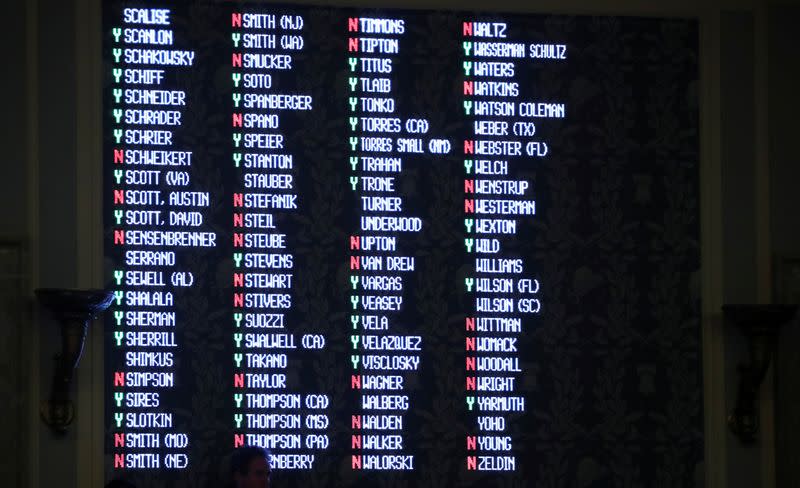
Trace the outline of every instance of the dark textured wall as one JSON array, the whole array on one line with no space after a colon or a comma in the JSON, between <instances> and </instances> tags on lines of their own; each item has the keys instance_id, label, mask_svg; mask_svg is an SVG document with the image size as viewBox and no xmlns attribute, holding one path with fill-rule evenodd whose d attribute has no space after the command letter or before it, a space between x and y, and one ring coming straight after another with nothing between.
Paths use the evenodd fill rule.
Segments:
<instances>
[{"instance_id":1,"label":"dark textured wall","mask_svg":"<svg viewBox=\"0 0 800 488\"><path fill-rule=\"evenodd\" d=\"M771 225L776 284L774 297L778 303L800 303L800 184L800 158L797 151L798 116L800 112L800 57L796 51L799 39L797 22L800 17L800 7L782 6L769 9L769 110L770 118L769 151L771 182ZM800 321L796 320L781 330L776 367L776 464L778 488L795 486L799 477L797 469L800 465L800 356L796 353L800 344ZM786 260L791 260L791 267Z\"/></svg>"},{"instance_id":2,"label":"dark textured wall","mask_svg":"<svg viewBox=\"0 0 800 488\"><path fill-rule=\"evenodd\" d=\"M25 7L24 2L13 2L4 6L3 18L9 20L0 33L0 56L3 60L3 74L0 78L0 91L4 96L0 114L0 199L0 284L0 375L0 437L18 441L0 443L0 481L17 487L23 480L24 470L19 468L25 461L24 451L19 448L24 445L26 400L24 390L29 381L23 367L31 362L30 356L22 354L25 332L29 326L26 303L22 300L24 283L22 274L28 237L27 169L26 138L30 119L26 114L28 89L25 76L28 65L24 48L26 44Z\"/></svg>"}]
</instances>

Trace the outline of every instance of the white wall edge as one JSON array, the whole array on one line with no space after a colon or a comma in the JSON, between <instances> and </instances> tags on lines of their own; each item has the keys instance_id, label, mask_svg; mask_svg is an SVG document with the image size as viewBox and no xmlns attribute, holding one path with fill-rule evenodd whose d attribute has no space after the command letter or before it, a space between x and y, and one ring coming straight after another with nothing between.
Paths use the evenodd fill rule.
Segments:
<instances>
[{"instance_id":1,"label":"white wall edge","mask_svg":"<svg viewBox=\"0 0 800 488\"><path fill-rule=\"evenodd\" d=\"M27 451L27 465L21 468L25 473L23 484L32 488L39 486L40 447L39 440L39 431L41 423L39 415L40 391L40 374L41 368L39 338L40 321L31 292L39 286L39 259L40 255L39 236L39 126L38 115L39 111L38 54L39 43L38 26L39 7L38 0L29 0L25 3L26 9L25 22L26 37L25 41L27 62L25 67L27 122L26 132L27 160L27 220L28 224L27 255L28 288L25 292L25 298L29 300L27 313L32 323L27 336L27 346L31 359L28 372L29 376L27 398L27 417L26 421L27 435L24 446Z\"/></svg>"},{"instance_id":2,"label":"white wall edge","mask_svg":"<svg viewBox=\"0 0 800 488\"><path fill-rule=\"evenodd\" d=\"M76 0L75 30L76 90L76 104L79 109L76 115L76 190L77 286L83 289L102 288L103 247L102 196L102 5L100 0ZM76 426L77 434L77 487L100 487L104 486L103 469L103 449L104 443L103 324L102 315L91 323L81 362L78 369Z\"/></svg>"},{"instance_id":3,"label":"white wall edge","mask_svg":"<svg viewBox=\"0 0 800 488\"><path fill-rule=\"evenodd\" d=\"M720 10L711 8L701 19L700 32L700 77L701 157L700 172L702 295L702 347L704 416L705 484L707 488L727 488L726 431L724 365L724 347L721 312L723 280L722 245L722 213L720 103Z\"/></svg>"}]
</instances>

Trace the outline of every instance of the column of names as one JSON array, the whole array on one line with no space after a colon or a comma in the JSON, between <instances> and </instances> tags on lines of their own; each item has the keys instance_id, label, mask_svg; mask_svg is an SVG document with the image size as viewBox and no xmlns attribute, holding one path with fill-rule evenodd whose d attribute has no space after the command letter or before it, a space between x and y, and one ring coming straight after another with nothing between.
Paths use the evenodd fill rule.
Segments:
<instances>
[{"instance_id":1,"label":"column of names","mask_svg":"<svg viewBox=\"0 0 800 488\"><path fill-rule=\"evenodd\" d=\"M422 225L420 218L403 215L403 197L398 194L397 180L402 172L404 161L399 152L422 152L422 140L396 137L403 131L403 122L397 114L392 77L405 25L404 19L359 17L348 19L349 112L350 184L359 208L359 233L350 237L351 326L352 362L351 388L357 393L360 411L351 416L351 467L355 470L414 470L414 458L405 442L404 425L413 401L405 391L406 374L418 370L422 345L422 336L398 334L399 318L404 308L404 280L415 268L415 256L398 255L402 233L418 232Z\"/></svg>"},{"instance_id":2,"label":"column of names","mask_svg":"<svg viewBox=\"0 0 800 488\"><path fill-rule=\"evenodd\" d=\"M113 425L114 469L182 469L188 466L189 434L177 430L175 409L181 407L165 400L181 381L176 376L180 342L180 329L187 325L175 311L175 301L182 288L194 286L192 270L179 269L179 255L216 246L216 233L200 231L204 218L201 209L210 205L209 192L181 190L191 183L192 151L178 146L174 139L183 124L183 110L191 98L186 91L170 88L171 81L178 72L192 68L195 56L194 51L181 49L171 26L171 11L167 9L124 8L120 26L112 28L112 113L113 203L112 207L113 243L121 252L123 265L113 271L114 302L111 309L114 325L113 344L124 351L124 365L113 373Z\"/></svg>"},{"instance_id":3,"label":"column of names","mask_svg":"<svg viewBox=\"0 0 800 488\"><path fill-rule=\"evenodd\" d=\"M272 13L234 12L231 17L232 115L233 164L243 190L233 194L233 255L234 395L234 446L253 445L271 449L271 468L279 470L312 470L315 459L314 451L328 449L327 395L294 389L287 379L287 369L292 361L301 361L302 348L307 346L288 317L292 309L295 259L284 224L299 207L296 180L297 162L281 128L291 112L313 110L313 98L309 95L282 92L279 81L295 70L295 53L304 48L303 16Z\"/></svg>"},{"instance_id":4,"label":"column of names","mask_svg":"<svg viewBox=\"0 0 800 488\"><path fill-rule=\"evenodd\" d=\"M538 279L524 276L526 264L520 256L505 255L503 240L517 235L520 218L532 218L536 213L536 203L531 197L530 182L512 177L517 169L547 155L547 142L532 139L537 132L528 110L530 103L519 100L528 88L516 81L518 72L533 55L527 44L508 40L508 24L502 22L463 22L463 110L470 121L471 135L464 141L465 245L467 253L474 258L474 274L465 279L466 292L474 298L474 309L466 317L466 409L475 416L475 429L466 437L467 469L481 471L514 471L517 465L513 439L509 432L509 420L526 411L526 397L518 392L521 373L519 340L523 330L523 318L540 312Z\"/></svg>"}]
</instances>

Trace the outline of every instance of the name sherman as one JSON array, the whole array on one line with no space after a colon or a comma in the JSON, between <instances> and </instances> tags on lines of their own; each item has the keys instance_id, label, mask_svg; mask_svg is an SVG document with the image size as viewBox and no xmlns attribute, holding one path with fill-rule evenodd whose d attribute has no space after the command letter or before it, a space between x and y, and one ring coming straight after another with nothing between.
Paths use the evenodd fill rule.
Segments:
<instances>
[{"instance_id":1,"label":"name sherman","mask_svg":"<svg viewBox=\"0 0 800 488\"><path fill-rule=\"evenodd\" d=\"M125 325L129 326L144 327L174 327L176 321L175 312L136 311L127 311L124 313Z\"/></svg>"}]
</instances>

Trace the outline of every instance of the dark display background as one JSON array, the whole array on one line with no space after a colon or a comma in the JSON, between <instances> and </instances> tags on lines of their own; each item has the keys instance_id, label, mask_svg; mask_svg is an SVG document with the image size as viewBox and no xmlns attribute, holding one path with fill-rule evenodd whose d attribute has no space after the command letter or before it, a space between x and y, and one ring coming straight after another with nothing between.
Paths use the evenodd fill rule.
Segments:
<instances>
[{"instance_id":1,"label":"dark display background","mask_svg":"<svg viewBox=\"0 0 800 488\"><path fill-rule=\"evenodd\" d=\"M313 112L280 112L280 132L294 158L299 210L275 220L294 257L292 307L286 316L287 332L325 334L327 345L323 351L289 352L288 389L328 394L331 448L317 453L313 472L275 472L276 486L448 487L453 486L554 487L646 486L651 487L695 486L703 472L702 385L700 361L699 162L697 28L695 21L301 7L236 4L236 10L303 15L305 48L293 54L294 70L275 74L273 92L310 94L314 100ZM503 257L524 256L524 276L540 281L541 314L523 317L517 393L526 396L526 413L505 415L518 463L515 473L466 472L464 436L476 432L475 415L465 410L464 317L474 309L473 296L464 291L464 278L473 272L475 255L464 252L464 169L460 142L471 134L472 117L463 116L461 26L466 21L506 21L512 41L568 44L567 61L527 60L516 62L522 100L565 102L565 119L537 119L537 139L546 141L551 151L545 159L508 158L509 178L530 181L527 198L536 199L537 216L517 217L518 235L501 237ZM450 139L454 149L447 155L403 156L403 172L394 180L406 215L424 219L421 233L399 233L397 254L416 256L416 271L404 274L403 311L391 318L390 333L423 335L420 370L404 374L411 407L405 416L405 451L416 455L414 472L370 473L350 470L350 415L358 412L358 398L350 388L349 235L358 233L359 206L349 184L347 18L355 16L404 18L406 27L391 77L398 116L428 118L431 137ZM220 487L233 436L232 195L243 190L241 174L232 164L230 4L163 3L170 8L176 48L196 51L192 68L166 68L165 86L188 92L180 127L174 129L174 149L193 151L190 190L211 192L211 205L203 210L206 230L217 232L216 249L176 249L176 270L192 270L196 279L193 287L174 290L176 318L175 389L160 390L164 410L173 412L177 431L190 434L188 470L113 471L113 372L124 368L124 358L113 342L113 312L106 313L106 462L108 477L123 475L141 487ZM113 289L112 271L124 268L124 246L113 246L112 82L111 29L122 25L121 9L131 3L104 4L104 142L107 287Z\"/></svg>"}]
</instances>

